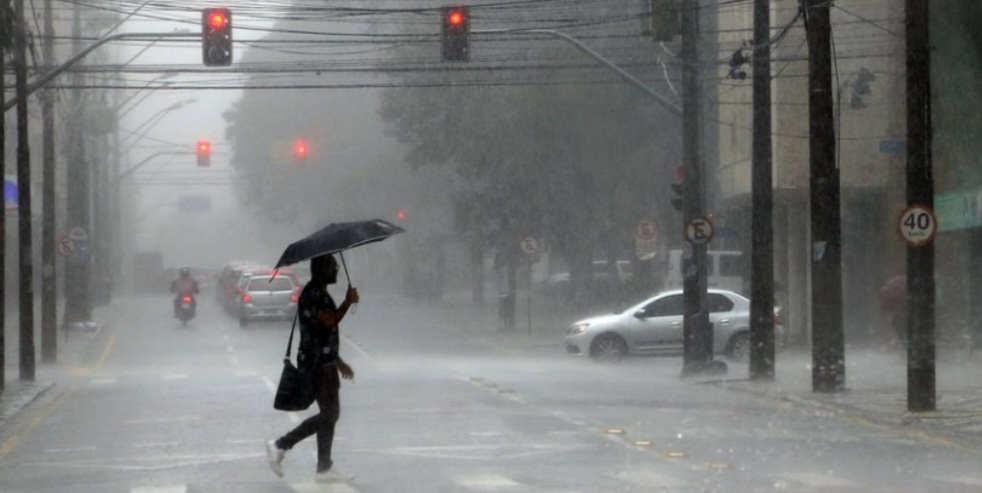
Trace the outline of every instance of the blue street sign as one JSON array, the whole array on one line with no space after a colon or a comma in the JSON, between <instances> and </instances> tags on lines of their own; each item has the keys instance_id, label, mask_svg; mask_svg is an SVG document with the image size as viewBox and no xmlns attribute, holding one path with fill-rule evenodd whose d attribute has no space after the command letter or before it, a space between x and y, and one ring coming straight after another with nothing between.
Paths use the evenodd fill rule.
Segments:
<instances>
[{"instance_id":1,"label":"blue street sign","mask_svg":"<svg viewBox=\"0 0 982 493\"><path fill-rule=\"evenodd\" d=\"M5 178L4 183L3 192L5 209L9 205L16 208L18 202L18 198L17 183L14 181Z\"/></svg>"}]
</instances>

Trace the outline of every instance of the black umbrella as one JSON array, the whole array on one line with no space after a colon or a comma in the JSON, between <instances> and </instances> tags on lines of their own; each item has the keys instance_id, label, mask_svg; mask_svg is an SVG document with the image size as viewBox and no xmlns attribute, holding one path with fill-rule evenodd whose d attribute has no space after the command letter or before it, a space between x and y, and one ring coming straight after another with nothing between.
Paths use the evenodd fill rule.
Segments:
<instances>
[{"instance_id":1,"label":"black umbrella","mask_svg":"<svg viewBox=\"0 0 982 493\"><path fill-rule=\"evenodd\" d=\"M406 230L380 219L373 220L339 223L333 223L322 229L288 246L276 264L273 270L322 255L339 253L350 286L350 276L344 262L343 251L363 245L380 241Z\"/></svg>"}]
</instances>

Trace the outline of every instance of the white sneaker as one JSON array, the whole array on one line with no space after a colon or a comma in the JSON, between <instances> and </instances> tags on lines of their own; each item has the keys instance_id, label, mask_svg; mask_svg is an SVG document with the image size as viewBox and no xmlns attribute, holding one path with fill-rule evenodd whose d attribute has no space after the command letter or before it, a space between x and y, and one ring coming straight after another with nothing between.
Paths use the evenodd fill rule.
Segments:
<instances>
[{"instance_id":1,"label":"white sneaker","mask_svg":"<svg viewBox=\"0 0 982 493\"><path fill-rule=\"evenodd\" d=\"M353 480L354 476L352 475L341 473L333 469L315 473L315 483L329 483L348 482Z\"/></svg>"},{"instance_id":2,"label":"white sneaker","mask_svg":"<svg viewBox=\"0 0 982 493\"><path fill-rule=\"evenodd\" d=\"M278 477L284 477L282 466L282 462L285 456L286 450L280 449L275 442L271 440L266 442L266 453L269 465L273 471Z\"/></svg>"}]
</instances>

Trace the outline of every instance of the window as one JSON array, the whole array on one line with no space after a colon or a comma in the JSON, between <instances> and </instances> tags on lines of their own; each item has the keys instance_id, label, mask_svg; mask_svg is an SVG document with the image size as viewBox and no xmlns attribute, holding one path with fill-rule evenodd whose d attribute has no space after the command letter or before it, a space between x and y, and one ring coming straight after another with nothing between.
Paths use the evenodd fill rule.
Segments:
<instances>
[{"instance_id":1,"label":"window","mask_svg":"<svg viewBox=\"0 0 982 493\"><path fill-rule=\"evenodd\" d=\"M679 316L684 315L684 300L682 295L673 295L654 301L645 308L645 316L650 317Z\"/></svg>"},{"instance_id":2,"label":"window","mask_svg":"<svg viewBox=\"0 0 982 493\"><path fill-rule=\"evenodd\" d=\"M721 255L719 258L719 268L721 276L730 277L737 277L742 276L743 268L743 260L742 255Z\"/></svg>"},{"instance_id":3,"label":"window","mask_svg":"<svg viewBox=\"0 0 982 493\"><path fill-rule=\"evenodd\" d=\"M728 312L733 310L734 304L729 298L721 294L709 293L707 300L707 307L710 313Z\"/></svg>"},{"instance_id":4,"label":"window","mask_svg":"<svg viewBox=\"0 0 982 493\"><path fill-rule=\"evenodd\" d=\"M263 277L261 278L254 278L250 280L248 287L248 291L291 291L293 288L293 283L289 278L281 277L276 277L271 282L269 277Z\"/></svg>"}]
</instances>

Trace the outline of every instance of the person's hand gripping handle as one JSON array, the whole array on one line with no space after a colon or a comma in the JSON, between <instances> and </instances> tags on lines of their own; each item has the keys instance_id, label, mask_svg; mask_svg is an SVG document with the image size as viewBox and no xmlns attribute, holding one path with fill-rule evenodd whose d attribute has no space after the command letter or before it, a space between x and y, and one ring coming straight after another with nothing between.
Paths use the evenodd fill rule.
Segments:
<instances>
[{"instance_id":1,"label":"person's hand gripping handle","mask_svg":"<svg viewBox=\"0 0 982 493\"><path fill-rule=\"evenodd\" d=\"M357 289L350 285L349 286L346 293L345 302L348 303L350 312L354 314L357 310L357 305L360 299Z\"/></svg>"}]
</instances>

